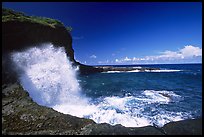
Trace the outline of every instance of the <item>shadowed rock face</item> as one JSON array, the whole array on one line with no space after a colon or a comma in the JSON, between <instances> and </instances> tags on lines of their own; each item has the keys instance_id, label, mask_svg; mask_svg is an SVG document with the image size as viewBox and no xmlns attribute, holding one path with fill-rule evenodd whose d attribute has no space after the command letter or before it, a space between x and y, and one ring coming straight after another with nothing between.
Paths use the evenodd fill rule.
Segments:
<instances>
[{"instance_id":1,"label":"shadowed rock face","mask_svg":"<svg viewBox=\"0 0 204 137\"><path fill-rule=\"evenodd\" d=\"M67 53L70 58L71 61L74 61L74 52L72 48L72 38L68 30L64 27L62 23L56 20L48 18L38 17L32 16L28 16L20 12L12 11L14 10L6 9L2 8L2 40L3 38L2 45L2 49L3 53L7 52L16 51L22 50L32 46L37 46L42 43L46 43L49 42L56 46L60 46L65 47Z\"/></svg>"},{"instance_id":2,"label":"shadowed rock face","mask_svg":"<svg viewBox=\"0 0 204 137\"><path fill-rule=\"evenodd\" d=\"M181 134L188 135L193 135L191 134L197 135L201 135L202 133L202 118L198 118L200 119L187 120L174 122L166 123L168 124L164 125L163 129L165 130L168 135L183 135Z\"/></svg>"},{"instance_id":3,"label":"shadowed rock face","mask_svg":"<svg viewBox=\"0 0 204 137\"><path fill-rule=\"evenodd\" d=\"M2 40L3 38L2 49L3 53L14 51L19 51L28 48L32 46L37 46L41 44L41 43L45 43L49 42L56 46L58 46L65 47L67 54L69 57L71 61L75 61L74 58L74 52L72 48L72 38L68 31L67 31L65 27L61 26L59 26L55 28L53 28L49 26L43 26L45 25L29 22L9 21L2 23Z\"/></svg>"}]
</instances>

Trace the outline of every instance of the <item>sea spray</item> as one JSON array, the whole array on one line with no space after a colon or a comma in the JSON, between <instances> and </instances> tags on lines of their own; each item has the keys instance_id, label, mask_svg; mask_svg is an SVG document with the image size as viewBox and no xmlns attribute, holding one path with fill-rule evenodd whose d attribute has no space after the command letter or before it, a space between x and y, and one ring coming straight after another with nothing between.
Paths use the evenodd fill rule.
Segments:
<instances>
[{"instance_id":1,"label":"sea spray","mask_svg":"<svg viewBox=\"0 0 204 137\"><path fill-rule=\"evenodd\" d=\"M176 101L180 100L181 97L170 91L160 91L148 90L142 91L141 96L136 96L130 95L122 97L116 96L104 96L100 98L88 98L83 92L81 88L77 79L77 73L78 69L77 67L73 67L67 56L63 47L55 47L49 43L39 45L20 52L14 52L10 55L16 67L15 68L19 75L19 80L24 89L28 91L32 99L39 104L45 106L51 107L56 110L63 113L85 118L93 119L96 123L108 123L112 125L121 124L127 127L138 127L157 124L155 125L162 126L169 122L184 119L181 117L189 114L177 112L170 112L158 108L156 109L152 106L158 106L158 104L167 104ZM154 112L154 115L150 114ZM150 109L150 111L146 110Z\"/></svg>"},{"instance_id":2,"label":"sea spray","mask_svg":"<svg viewBox=\"0 0 204 137\"><path fill-rule=\"evenodd\" d=\"M89 105L89 99L82 94L80 86L77 77L78 67L73 67L67 56L63 47L55 47L49 43L44 43L37 47L33 47L24 51L19 52L15 52L11 54L11 58L16 66L15 70L19 72L19 80L24 89L28 91L32 99L39 104L45 106L51 107L60 112L80 117L87 115L93 111L91 110L95 110L93 105Z\"/></svg>"},{"instance_id":3,"label":"sea spray","mask_svg":"<svg viewBox=\"0 0 204 137\"><path fill-rule=\"evenodd\" d=\"M41 105L49 106L51 107L57 104L61 104L65 102L78 102L73 99L78 99L80 96L80 87L78 82L76 78L77 68L72 67L71 63L67 57L65 51L63 47L56 48L51 44L47 43L37 47L33 47L22 52L18 52L12 53L11 57L17 67L17 70L21 70L19 79L23 87L28 91L30 95L35 101Z\"/></svg>"}]
</instances>

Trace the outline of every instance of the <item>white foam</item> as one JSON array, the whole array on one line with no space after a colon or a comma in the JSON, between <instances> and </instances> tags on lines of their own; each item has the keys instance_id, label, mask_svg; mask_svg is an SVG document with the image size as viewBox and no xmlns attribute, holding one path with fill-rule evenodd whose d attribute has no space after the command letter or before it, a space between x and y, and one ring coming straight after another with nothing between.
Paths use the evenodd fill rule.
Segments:
<instances>
[{"instance_id":1,"label":"white foam","mask_svg":"<svg viewBox=\"0 0 204 137\"><path fill-rule=\"evenodd\" d=\"M173 92L171 91L160 91L150 90L146 90L142 92L144 96L133 97L135 96L130 96L120 97L116 96L106 97L102 99L100 99L100 102L96 104L87 104L85 105L83 104L78 107L75 106L74 108L78 108L73 111L78 112L75 116L79 116L88 118L93 120L98 123L108 123L112 125L120 124L126 127L141 127L155 124L160 127L167 123L171 121L176 121L184 119L183 114L187 115L189 114L174 112L170 112L162 109L158 110L157 110L156 106L152 106L152 104L167 104L170 102L178 101L181 97ZM70 105L66 107L61 110L64 114L65 111L70 109ZM155 111L157 114L153 116L150 113ZM145 108L146 109L150 107L151 108L150 110L146 112Z\"/></svg>"},{"instance_id":2,"label":"white foam","mask_svg":"<svg viewBox=\"0 0 204 137\"><path fill-rule=\"evenodd\" d=\"M172 112L170 112L166 111L166 112L159 114L156 115L152 117L152 119L151 123L153 123L158 126L161 127L166 124L173 121L179 121L184 119L183 117L190 114L178 112L172 114Z\"/></svg>"},{"instance_id":3,"label":"white foam","mask_svg":"<svg viewBox=\"0 0 204 137\"><path fill-rule=\"evenodd\" d=\"M143 100L149 103L153 103L168 104L170 102L177 101L182 99L182 97L178 95L171 91L164 91L166 90L162 91L148 90L146 90L141 94L143 94L148 98L146 98Z\"/></svg>"},{"instance_id":4,"label":"white foam","mask_svg":"<svg viewBox=\"0 0 204 137\"><path fill-rule=\"evenodd\" d=\"M107 71L105 72L101 72L104 73L120 73L125 71Z\"/></svg>"},{"instance_id":5,"label":"white foam","mask_svg":"<svg viewBox=\"0 0 204 137\"><path fill-rule=\"evenodd\" d=\"M112 125L120 124L127 127L140 127L150 125L150 121L144 117L141 117L131 116L128 109L126 105L126 102L130 99L132 99L132 97L126 97L122 98L114 96L112 97L107 97L103 99L103 101L98 104L90 104L86 102L82 104L63 104L54 106L53 108L58 111L66 114L70 114L83 118L83 117L91 119L98 123L108 123Z\"/></svg>"},{"instance_id":6,"label":"white foam","mask_svg":"<svg viewBox=\"0 0 204 137\"><path fill-rule=\"evenodd\" d=\"M139 127L151 125L155 124L159 126L162 126L167 123L171 121L176 121L184 119L182 118L183 114L182 113L174 112L170 112L163 110L162 109L158 111L159 108L156 108L151 106L151 108L150 112L145 112L145 109L149 107L148 104L152 104L156 103L163 104L168 104L170 101L166 95L161 95L158 93L168 93L172 95L172 96L176 96L180 97L181 96L177 95L170 91L163 91L145 90L144 93L145 96L137 97L132 96L118 97L119 96L106 97L98 104L94 105L96 106L92 108L93 112L88 115L84 117L86 117L94 120L95 122L100 123L108 123L112 125L120 124L127 127ZM157 115L153 116L150 113L153 111L157 111Z\"/></svg>"},{"instance_id":7,"label":"white foam","mask_svg":"<svg viewBox=\"0 0 204 137\"><path fill-rule=\"evenodd\" d=\"M150 125L149 120L145 118L141 117L136 117L129 115L131 114L126 113L122 114L123 113L117 113L117 111L113 109L109 110L106 110L102 109L98 111L89 116L89 118L93 119L95 122L100 123L108 123L112 125L120 124L126 127L140 127Z\"/></svg>"},{"instance_id":8,"label":"white foam","mask_svg":"<svg viewBox=\"0 0 204 137\"><path fill-rule=\"evenodd\" d=\"M96 106L92 105L89 104L86 99L81 99L74 103L69 103L71 102L60 104L53 106L53 110L54 109L65 114L71 114L71 115L83 118L84 117L87 115L93 114L97 109Z\"/></svg>"},{"instance_id":9,"label":"white foam","mask_svg":"<svg viewBox=\"0 0 204 137\"><path fill-rule=\"evenodd\" d=\"M165 69L163 70L152 70L149 72L178 72L183 70L171 70Z\"/></svg>"},{"instance_id":10,"label":"white foam","mask_svg":"<svg viewBox=\"0 0 204 137\"><path fill-rule=\"evenodd\" d=\"M132 70L130 71L126 71L129 72L142 72L139 70Z\"/></svg>"},{"instance_id":11,"label":"white foam","mask_svg":"<svg viewBox=\"0 0 204 137\"><path fill-rule=\"evenodd\" d=\"M143 117L139 117L136 115L132 115L126 103L134 98L133 96L125 97L121 97L114 96L110 97L105 97L99 104L95 105L95 110L93 113L86 116L87 117L94 120L95 122L100 123L108 123L112 125L120 124L127 127L140 127L150 125L149 121L147 118Z\"/></svg>"},{"instance_id":12,"label":"white foam","mask_svg":"<svg viewBox=\"0 0 204 137\"><path fill-rule=\"evenodd\" d=\"M139 66L137 67L132 67L135 69L139 69L143 68Z\"/></svg>"},{"instance_id":13,"label":"white foam","mask_svg":"<svg viewBox=\"0 0 204 137\"><path fill-rule=\"evenodd\" d=\"M134 69L136 70L124 71L113 71L101 72L104 73L120 73L129 72L133 73L136 72L178 72L183 70L171 70L167 69L161 70L154 70L144 69L146 70Z\"/></svg>"},{"instance_id":14,"label":"white foam","mask_svg":"<svg viewBox=\"0 0 204 137\"><path fill-rule=\"evenodd\" d=\"M63 103L69 101L74 101L69 98L75 98L77 99L80 95L80 87L78 82L76 78L76 74L77 68L73 68L66 55L64 48L54 48L52 44L43 44L39 47L34 47L27 50L23 52L16 52L11 55L12 59L17 66L22 71L20 78L21 83L24 88L29 92L31 97L39 104L44 105L50 106Z\"/></svg>"}]
</instances>

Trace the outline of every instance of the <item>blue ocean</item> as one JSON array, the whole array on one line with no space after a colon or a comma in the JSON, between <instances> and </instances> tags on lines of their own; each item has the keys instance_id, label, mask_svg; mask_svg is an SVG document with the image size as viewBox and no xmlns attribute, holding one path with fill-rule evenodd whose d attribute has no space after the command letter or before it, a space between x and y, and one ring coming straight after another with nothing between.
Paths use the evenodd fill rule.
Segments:
<instances>
[{"instance_id":1,"label":"blue ocean","mask_svg":"<svg viewBox=\"0 0 204 137\"><path fill-rule=\"evenodd\" d=\"M74 67L67 57L64 48L55 48L52 44L48 43L38 47L34 47L22 52L17 52L12 54L11 57L17 68L20 72L19 80L24 89L28 91L31 98L40 105L46 106L62 113L93 120L97 123L108 123L112 125L120 124L126 127L139 127L151 125L161 126L172 121L177 121L187 119L193 119L202 116L202 64L173 64L151 65L126 65L121 67L156 68L160 69L156 71L152 71L138 72L139 71L123 72L116 71L108 72L104 72L86 75L79 75L79 67Z\"/></svg>"},{"instance_id":2,"label":"blue ocean","mask_svg":"<svg viewBox=\"0 0 204 137\"><path fill-rule=\"evenodd\" d=\"M112 110L111 118L107 122L112 124L119 123L123 123L123 125L132 126L138 126L149 123L154 124L161 126L168 122L173 121L184 119L200 117L202 114L202 64L163 64L159 65L124 65L121 67L139 67L160 68L160 71L154 72L126 72L100 73L89 75L79 77L81 86L85 95L91 98L93 103L97 105L100 104L101 110L106 110L109 114ZM100 116L98 119L93 118L100 123ZM90 118L95 117L91 115L86 117ZM127 118L122 119L122 115ZM100 115L106 115L105 113ZM129 123L125 123L129 121Z\"/></svg>"}]
</instances>

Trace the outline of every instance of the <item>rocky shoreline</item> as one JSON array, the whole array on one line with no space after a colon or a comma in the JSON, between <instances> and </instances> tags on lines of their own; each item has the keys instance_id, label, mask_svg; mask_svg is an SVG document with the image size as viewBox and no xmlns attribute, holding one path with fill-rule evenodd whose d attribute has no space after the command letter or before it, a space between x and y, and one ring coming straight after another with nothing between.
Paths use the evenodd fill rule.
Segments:
<instances>
[{"instance_id":1,"label":"rocky shoreline","mask_svg":"<svg viewBox=\"0 0 204 137\"><path fill-rule=\"evenodd\" d=\"M160 68L155 68L141 67L122 67L108 66L98 66L93 68L99 69L103 72L150 72L160 70Z\"/></svg>"},{"instance_id":2,"label":"rocky shoreline","mask_svg":"<svg viewBox=\"0 0 204 137\"><path fill-rule=\"evenodd\" d=\"M41 106L36 103L29 97L29 93L22 88L18 83L8 84L2 85L2 134L5 135L202 135L202 118L172 122L169 123L160 128L152 126L138 127L126 127L119 125L112 126L109 124L104 123L100 124L95 123L93 120L75 117L67 114L63 114L45 106Z\"/></svg>"}]
</instances>

